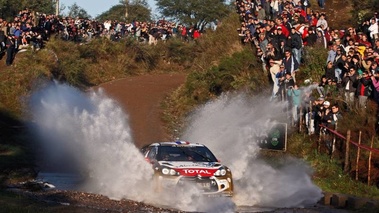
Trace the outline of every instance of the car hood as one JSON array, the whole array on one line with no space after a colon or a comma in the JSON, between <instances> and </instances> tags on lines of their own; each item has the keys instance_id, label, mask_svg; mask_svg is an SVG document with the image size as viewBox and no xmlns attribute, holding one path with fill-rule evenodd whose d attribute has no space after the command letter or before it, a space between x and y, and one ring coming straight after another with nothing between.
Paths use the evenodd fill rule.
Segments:
<instances>
[{"instance_id":1,"label":"car hood","mask_svg":"<svg viewBox=\"0 0 379 213\"><path fill-rule=\"evenodd\" d=\"M220 163L216 162L196 162L176 161L160 161L159 164L166 167L173 169L178 172L183 176L199 176L208 177L213 176L216 171L222 166Z\"/></svg>"}]
</instances>

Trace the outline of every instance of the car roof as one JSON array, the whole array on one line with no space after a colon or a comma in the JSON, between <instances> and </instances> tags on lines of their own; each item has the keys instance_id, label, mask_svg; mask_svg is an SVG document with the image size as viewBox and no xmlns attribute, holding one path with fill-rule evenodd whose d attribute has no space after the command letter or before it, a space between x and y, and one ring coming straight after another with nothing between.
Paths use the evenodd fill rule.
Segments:
<instances>
[{"instance_id":1,"label":"car roof","mask_svg":"<svg viewBox=\"0 0 379 213\"><path fill-rule=\"evenodd\" d=\"M149 146L180 146L197 147L205 147L205 145L197 143L193 143L185 141L176 141L174 142L158 142L150 144Z\"/></svg>"}]
</instances>

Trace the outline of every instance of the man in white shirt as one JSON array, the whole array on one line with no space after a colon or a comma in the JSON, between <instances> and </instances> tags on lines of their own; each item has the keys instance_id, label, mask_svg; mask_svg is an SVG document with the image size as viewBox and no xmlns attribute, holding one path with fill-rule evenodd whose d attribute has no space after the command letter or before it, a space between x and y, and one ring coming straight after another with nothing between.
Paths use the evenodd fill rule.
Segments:
<instances>
[{"instance_id":1,"label":"man in white shirt","mask_svg":"<svg viewBox=\"0 0 379 213\"><path fill-rule=\"evenodd\" d=\"M377 22L375 18L372 18L370 21L370 25L368 29L370 33L370 35L371 41L373 41L378 38L378 26Z\"/></svg>"}]
</instances>

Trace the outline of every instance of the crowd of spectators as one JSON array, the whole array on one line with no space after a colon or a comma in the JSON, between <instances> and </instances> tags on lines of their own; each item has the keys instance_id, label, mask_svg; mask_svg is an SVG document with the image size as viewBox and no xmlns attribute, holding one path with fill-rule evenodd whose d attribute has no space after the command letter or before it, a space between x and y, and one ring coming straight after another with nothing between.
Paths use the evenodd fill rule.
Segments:
<instances>
[{"instance_id":1,"label":"crowd of spectators","mask_svg":"<svg viewBox=\"0 0 379 213\"><path fill-rule=\"evenodd\" d=\"M299 120L299 114L303 112L305 122L309 134L319 134L321 130L319 124L335 126L338 120L342 118L339 104L330 103L331 97L340 96L344 101L344 109L350 110L354 107L365 109L370 98L379 103L379 54L378 17L376 12L370 19L363 22L358 28L350 27L346 29L331 29L324 8L326 3L320 0L314 8L319 7L319 11L310 10L310 2L306 0L235 0L236 10L239 15L241 25L237 28L242 44L255 46L257 56L262 63L262 68L271 78L273 85L271 100L288 101L288 116L295 126ZM323 48L329 54L325 60L325 72L320 81L315 85L299 88L295 76L303 64L304 46ZM312 92L316 89L317 98Z\"/></svg>"},{"instance_id":2,"label":"crowd of spectators","mask_svg":"<svg viewBox=\"0 0 379 213\"><path fill-rule=\"evenodd\" d=\"M10 22L0 18L0 48L2 54L6 53L6 65L11 65L16 53L30 48L34 50L38 50L43 47L45 42L53 36L67 41L71 41L81 43L90 41L95 38L104 37L114 41L118 41L122 38L127 37L133 38L142 43L155 44L160 40L166 40L175 37L179 37L186 41L196 40L200 37L201 33L197 28L190 26L189 27L179 23L162 20L155 22L147 22L133 21L130 23L114 20L106 20L102 22L96 20L84 19L77 17L62 17L53 15L34 13L28 9L20 10L18 15Z\"/></svg>"},{"instance_id":3,"label":"crowd of spectators","mask_svg":"<svg viewBox=\"0 0 379 213\"><path fill-rule=\"evenodd\" d=\"M326 13L311 10L309 0L235 0L236 10L240 18L241 26L237 29L242 43L253 45L257 50L256 54L262 63L262 68L271 78L273 85L271 98L289 102L289 113L294 125L299 121L299 112L307 93L300 89L296 79L296 75L302 65L305 46L316 46L324 48L329 53L325 63L325 74L318 85L317 90L321 99L328 98L334 92L340 92L348 106L353 106L356 101L361 109L366 107L368 98L378 101L379 79L379 50L378 17L376 12L371 19L366 21L358 28L350 27L346 29L331 29L328 24ZM75 17L64 17L35 13L27 9L21 11L10 23L0 18L0 50L7 53L6 64L11 65L15 55L19 51L29 48L36 50L43 48L44 43L54 36L68 41L79 42L85 42L98 37L105 37L117 42L122 37L131 37L143 43L156 44L158 40L166 40L172 37L180 37L186 41L199 38L201 34L198 29L163 20L155 22L144 22L134 21L130 23L114 20L107 20L103 22ZM319 6L322 12L324 6L324 2L319 0Z\"/></svg>"}]
</instances>

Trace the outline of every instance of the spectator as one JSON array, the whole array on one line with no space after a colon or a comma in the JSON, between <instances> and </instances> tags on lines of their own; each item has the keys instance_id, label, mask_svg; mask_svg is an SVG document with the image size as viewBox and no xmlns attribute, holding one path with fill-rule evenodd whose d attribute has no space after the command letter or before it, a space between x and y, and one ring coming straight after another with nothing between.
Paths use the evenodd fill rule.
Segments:
<instances>
[{"instance_id":1,"label":"spectator","mask_svg":"<svg viewBox=\"0 0 379 213\"><path fill-rule=\"evenodd\" d=\"M334 104L334 105L330 107L330 103L327 101L325 101L323 105L324 109L323 108L322 123L323 125L331 129L336 129L337 122L342 119L342 116L340 112L339 113L339 108L337 104ZM329 135L329 131L325 129L323 129L323 132L327 135L325 138L326 147L328 148L330 154L332 151L332 141Z\"/></svg>"},{"instance_id":2,"label":"spectator","mask_svg":"<svg viewBox=\"0 0 379 213\"><path fill-rule=\"evenodd\" d=\"M290 36L288 37L290 45L291 45L292 51L294 57L298 63L301 63L301 59L302 49L303 44L301 36L296 29L297 28L292 27Z\"/></svg>"},{"instance_id":3,"label":"spectator","mask_svg":"<svg viewBox=\"0 0 379 213\"><path fill-rule=\"evenodd\" d=\"M376 40L378 37L378 24L376 19L374 18L373 17L370 21L370 25L368 29L370 37L370 39L372 42Z\"/></svg>"},{"instance_id":4,"label":"spectator","mask_svg":"<svg viewBox=\"0 0 379 213\"><path fill-rule=\"evenodd\" d=\"M297 84L294 84L294 87L290 86L288 90L287 91L287 95L289 99L289 103L291 111L292 117L292 123L295 127L298 123L298 115L300 107L301 101L301 91L298 87Z\"/></svg>"},{"instance_id":5,"label":"spectator","mask_svg":"<svg viewBox=\"0 0 379 213\"><path fill-rule=\"evenodd\" d=\"M324 32L326 32L328 28L328 24L325 18L326 14L325 16L325 13L321 13L316 25L316 27L320 27Z\"/></svg>"},{"instance_id":6,"label":"spectator","mask_svg":"<svg viewBox=\"0 0 379 213\"><path fill-rule=\"evenodd\" d=\"M283 64L280 64L280 68L278 72L276 73L275 78L276 79L274 83L275 83L273 88L273 92L274 98L278 96L279 92L280 85L282 84L285 79L286 74L285 69Z\"/></svg>"},{"instance_id":7,"label":"spectator","mask_svg":"<svg viewBox=\"0 0 379 213\"><path fill-rule=\"evenodd\" d=\"M353 106L354 102L354 99L357 85L357 81L358 75L355 68L353 67L352 66L349 70L349 72L345 73L345 74L342 80L342 84L344 89L344 96L345 100L348 105Z\"/></svg>"},{"instance_id":8,"label":"spectator","mask_svg":"<svg viewBox=\"0 0 379 213\"><path fill-rule=\"evenodd\" d=\"M333 61L331 62L335 63L335 59L337 54L337 49L338 49L336 44L333 44L328 52L327 61Z\"/></svg>"},{"instance_id":9,"label":"spectator","mask_svg":"<svg viewBox=\"0 0 379 213\"><path fill-rule=\"evenodd\" d=\"M325 75L325 80L327 79L331 79L335 78L335 70L336 68L333 62L332 61L328 61L326 66L325 69L324 77Z\"/></svg>"},{"instance_id":10,"label":"spectator","mask_svg":"<svg viewBox=\"0 0 379 213\"><path fill-rule=\"evenodd\" d=\"M329 79L336 79L336 80L339 84L343 75L343 74L347 72L349 66L347 60L347 56L345 54L341 54L338 58L336 62L335 61L335 65L334 76L333 77L329 76L331 77L328 76Z\"/></svg>"},{"instance_id":11,"label":"spectator","mask_svg":"<svg viewBox=\"0 0 379 213\"><path fill-rule=\"evenodd\" d=\"M321 78L320 83L318 85L317 90L319 94L320 97L326 97L325 86L327 86L328 82L328 79L324 74Z\"/></svg>"},{"instance_id":12,"label":"spectator","mask_svg":"<svg viewBox=\"0 0 379 213\"><path fill-rule=\"evenodd\" d=\"M6 41L7 54L6 63L7 66L11 66L12 65L15 53L15 41L14 36L9 35Z\"/></svg>"},{"instance_id":13,"label":"spectator","mask_svg":"<svg viewBox=\"0 0 379 213\"><path fill-rule=\"evenodd\" d=\"M283 62L286 72L292 76L292 79L295 83L296 81L295 76L297 71L299 70L299 64L295 57L292 56L292 53L288 48L285 52L285 57L283 58Z\"/></svg>"},{"instance_id":14,"label":"spectator","mask_svg":"<svg viewBox=\"0 0 379 213\"><path fill-rule=\"evenodd\" d=\"M371 77L368 71L364 71L362 77L358 80L358 84L356 92L357 92L358 100L358 104L359 108L364 109L366 108L367 104L367 100L370 95L371 95L372 87Z\"/></svg>"},{"instance_id":15,"label":"spectator","mask_svg":"<svg viewBox=\"0 0 379 213\"><path fill-rule=\"evenodd\" d=\"M280 62L278 62L272 59L271 58L269 62L271 78L273 82L273 85L272 98L275 98L278 92L279 88L279 78L278 80L277 76L279 72L285 70L279 66L280 64Z\"/></svg>"},{"instance_id":16,"label":"spectator","mask_svg":"<svg viewBox=\"0 0 379 213\"><path fill-rule=\"evenodd\" d=\"M314 128L316 135L319 135L320 133L321 128L320 127L322 115L323 108L324 98L320 97L312 103L312 108L314 119Z\"/></svg>"},{"instance_id":17,"label":"spectator","mask_svg":"<svg viewBox=\"0 0 379 213\"><path fill-rule=\"evenodd\" d=\"M317 36L316 42L315 43L320 45L321 46L325 48L327 48L327 42L324 32L321 28L317 28L316 30Z\"/></svg>"},{"instance_id":18,"label":"spectator","mask_svg":"<svg viewBox=\"0 0 379 213\"><path fill-rule=\"evenodd\" d=\"M287 90L295 85L295 83L290 73L286 72L285 77L284 79L279 79L279 89L278 93L281 101L287 101Z\"/></svg>"},{"instance_id":19,"label":"spectator","mask_svg":"<svg viewBox=\"0 0 379 213\"><path fill-rule=\"evenodd\" d=\"M375 101L379 104L379 72L375 72L371 77L371 79L373 86L373 97Z\"/></svg>"}]
</instances>

